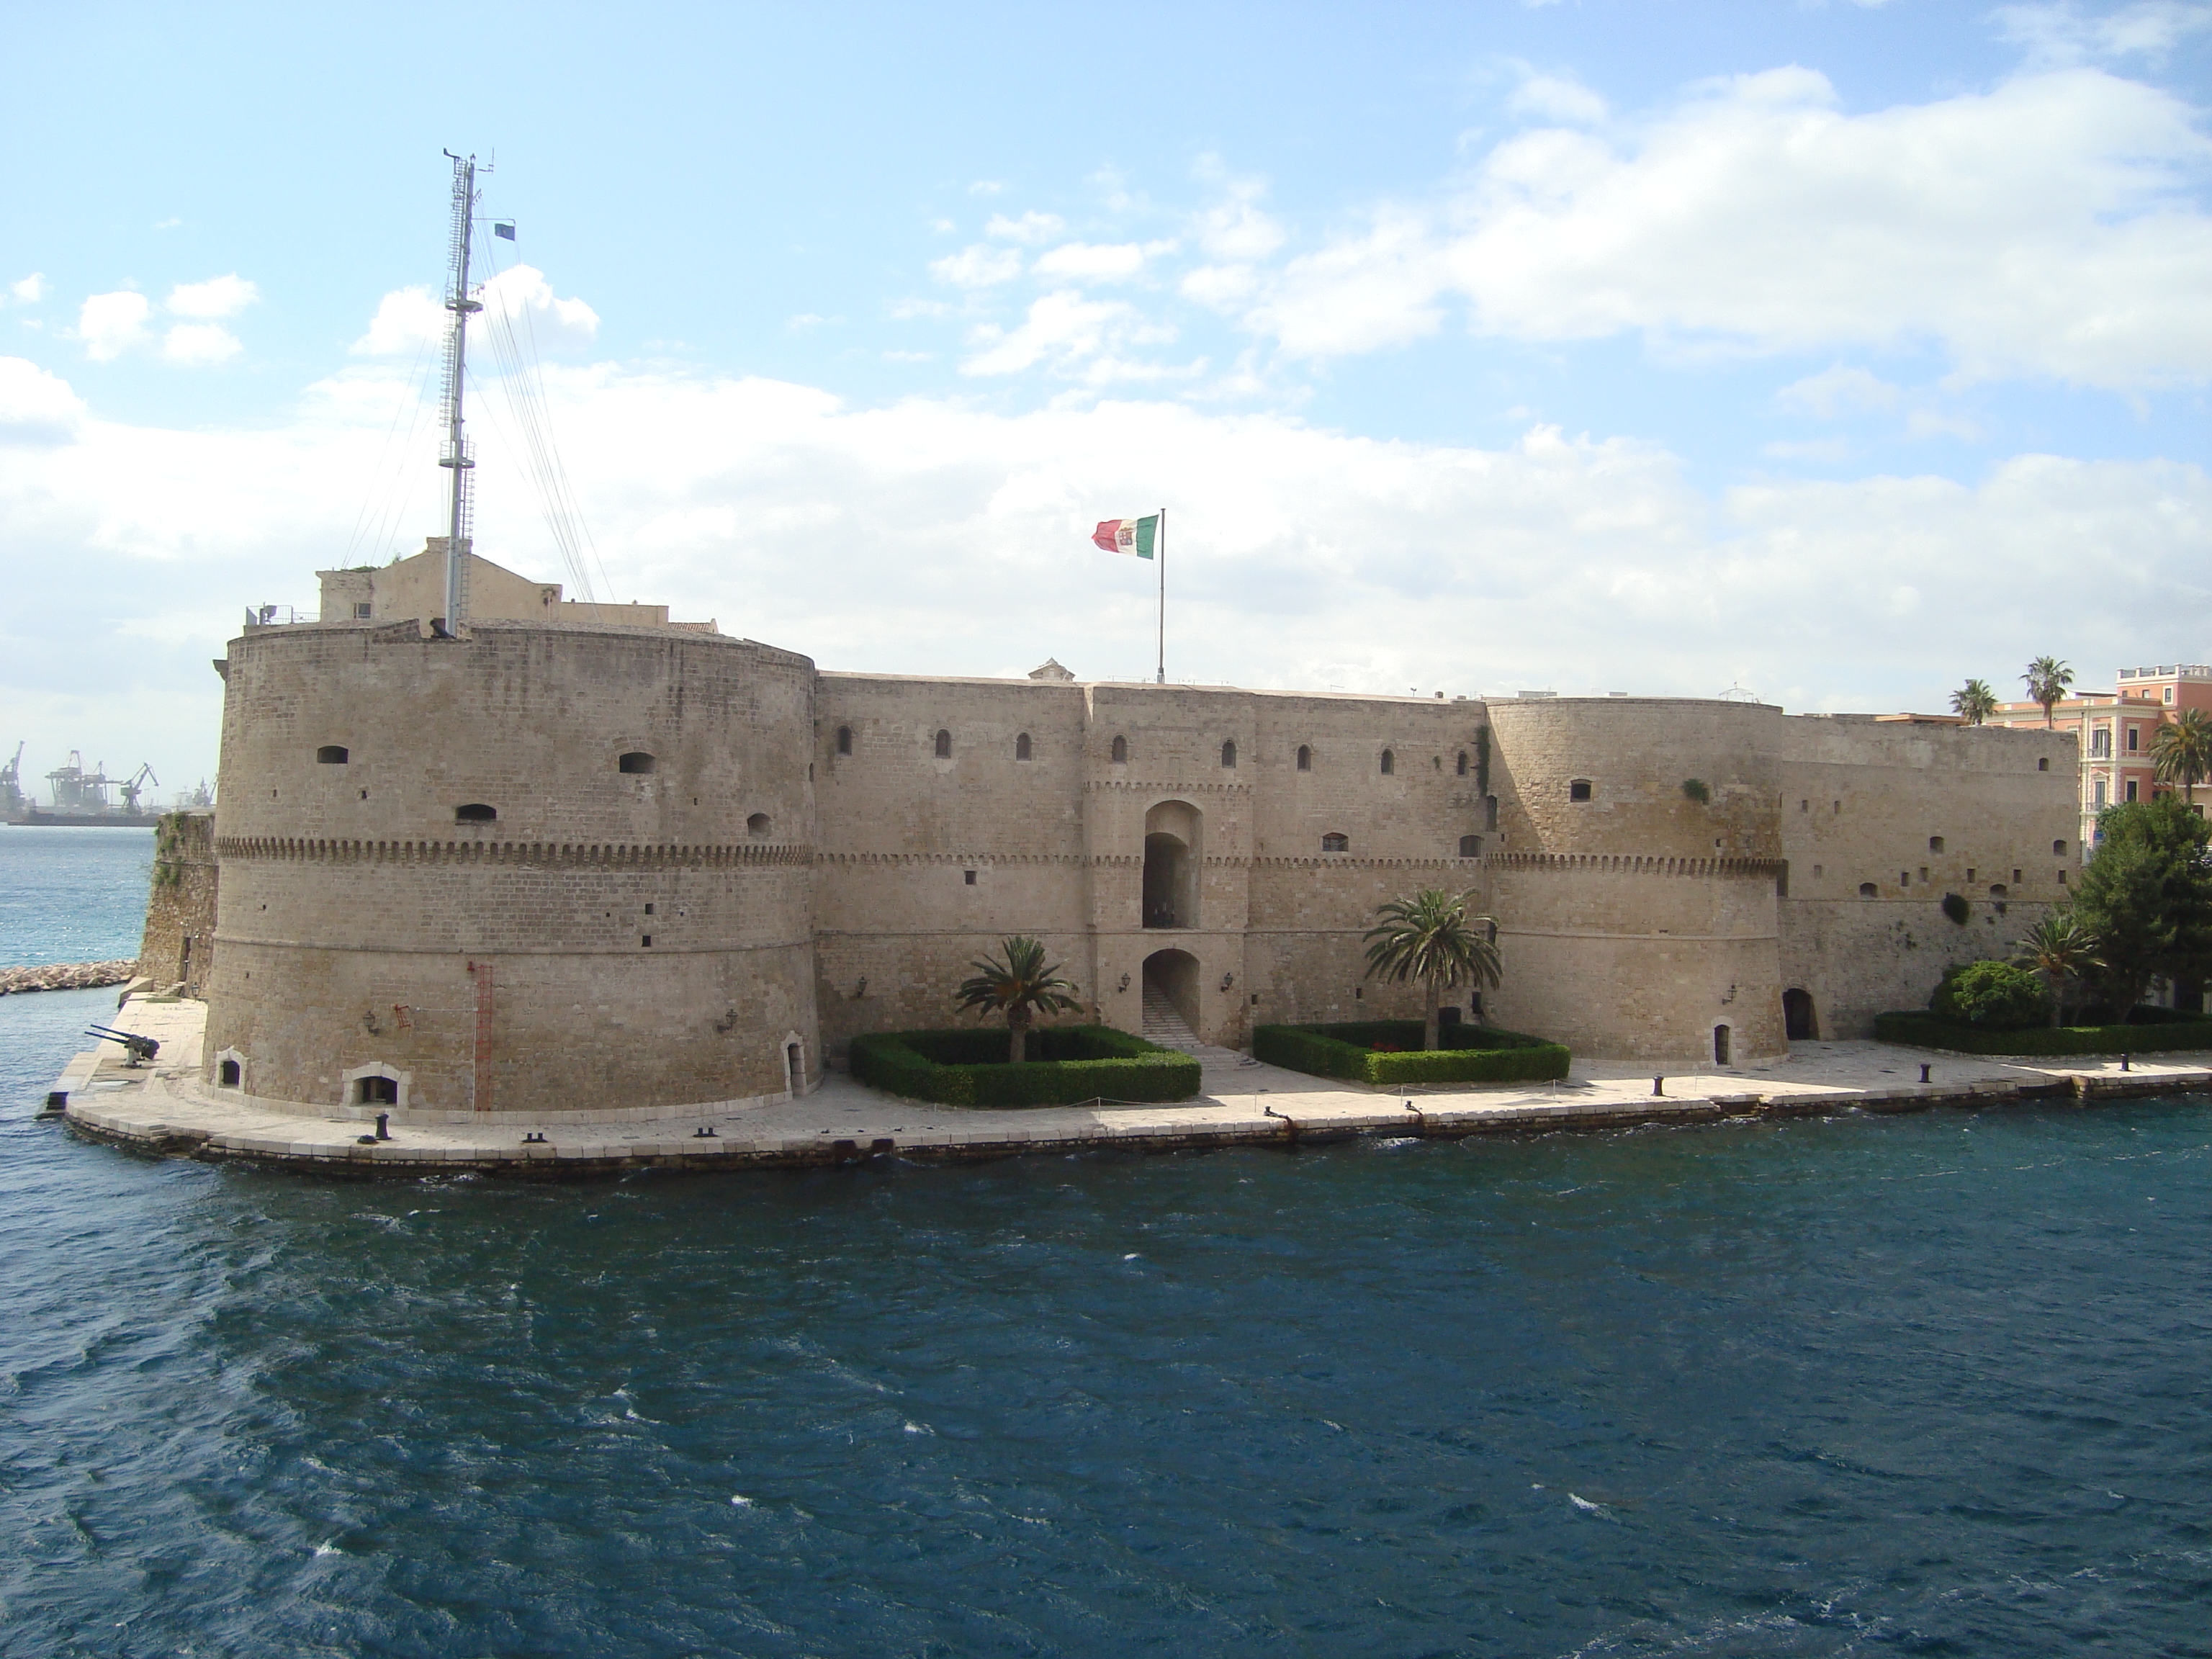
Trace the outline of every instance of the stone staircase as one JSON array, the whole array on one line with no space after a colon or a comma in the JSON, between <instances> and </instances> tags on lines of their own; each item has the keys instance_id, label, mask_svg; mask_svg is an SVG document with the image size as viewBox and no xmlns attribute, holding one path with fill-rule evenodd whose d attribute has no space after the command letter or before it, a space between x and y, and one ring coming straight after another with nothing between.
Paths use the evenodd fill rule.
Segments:
<instances>
[{"instance_id":1,"label":"stone staircase","mask_svg":"<svg viewBox=\"0 0 2212 1659\"><path fill-rule=\"evenodd\" d=\"M1142 1006L1142 1036L1149 1042L1192 1055L1201 1062L1203 1087L1212 1092L1215 1074L1252 1066L1255 1062L1237 1051L1201 1042L1169 997L1157 986L1147 984L1144 988Z\"/></svg>"}]
</instances>

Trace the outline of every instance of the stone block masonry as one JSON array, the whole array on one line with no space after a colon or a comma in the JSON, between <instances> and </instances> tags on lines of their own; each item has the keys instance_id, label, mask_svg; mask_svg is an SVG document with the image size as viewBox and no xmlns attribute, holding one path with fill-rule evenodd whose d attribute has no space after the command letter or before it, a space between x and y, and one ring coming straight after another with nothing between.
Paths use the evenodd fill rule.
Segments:
<instances>
[{"instance_id":1,"label":"stone block masonry","mask_svg":"<svg viewBox=\"0 0 2212 1659\"><path fill-rule=\"evenodd\" d=\"M1012 933L1042 938L1094 1020L1139 1031L1148 991L1208 1043L1242 1047L1255 1024L1419 1016L1421 989L1367 981L1363 938L1384 900L1442 887L1495 919L1505 980L1479 1012L1494 1022L1637 1064L1738 1064L1783 1054L1792 1038L1859 1036L1882 1009L1922 1003L1948 962L2002 952L2063 890L2075 765L2068 734L1789 716L1765 705L1638 698L1514 700L1335 696L1036 678L1012 681L825 672L795 653L674 624L490 619L452 640L381 611L363 621L254 628L228 647L219 835L202 819L179 829L176 894L149 919L145 971L180 979L185 939L211 1009L204 1081L262 1099L445 1114L639 1110L804 1096L856 1034L952 1024L951 988ZM1947 891L1970 899L1967 927L1943 917Z\"/></svg>"}]
</instances>

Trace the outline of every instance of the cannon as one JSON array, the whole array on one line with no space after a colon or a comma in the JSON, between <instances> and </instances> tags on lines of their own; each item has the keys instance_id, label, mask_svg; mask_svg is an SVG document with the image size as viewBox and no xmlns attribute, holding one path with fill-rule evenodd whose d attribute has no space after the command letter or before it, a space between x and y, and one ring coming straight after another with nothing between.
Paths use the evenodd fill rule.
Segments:
<instances>
[{"instance_id":1,"label":"cannon","mask_svg":"<svg viewBox=\"0 0 2212 1659\"><path fill-rule=\"evenodd\" d=\"M157 1054L161 1045L157 1040L134 1033L121 1031L95 1024L88 1029L87 1035L103 1040L116 1042L125 1047L129 1055L126 1065L132 1067L141 1066Z\"/></svg>"}]
</instances>

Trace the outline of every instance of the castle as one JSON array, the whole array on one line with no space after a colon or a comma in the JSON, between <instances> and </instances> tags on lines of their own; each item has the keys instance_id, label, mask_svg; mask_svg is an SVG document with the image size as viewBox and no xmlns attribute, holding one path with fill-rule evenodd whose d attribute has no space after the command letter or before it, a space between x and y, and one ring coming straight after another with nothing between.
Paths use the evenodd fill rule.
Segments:
<instances>
[{"instance_id":1,"label":"castle","mask_svg":"<svg viewBox=\"0 0 2212 1659\"><path fill-rule=\"evenodd\" d=\"M951 987L1006 934L1041 937L1098 1022L1137 1030L1148 991L1208 1042L1240 1046L1257 1024L1419 1015L1419 989L1364 981L1362 938L1381 902L1427 887L1468 892L1496 921L1504 982L1462 1014L1653 1066L1771 1058L1794 1039L1865 1035L1877 1011L1922 1004L1947 963L2007 951L2078 868L2073 737L1896 717L1794 715L1760 703L1631 697L1421 698L1082 681L1054 663L1016 681L823 672L804 655L669 620L665 607L584 605L465 552L471 620L451 631L432 619L444 546L386 568L323 573L322 621L250 625L227 648L212 939L184 973L208 998L207 1083L261 1098L362 1111L529 1114L773 1100L805 1091L857 1032L949 1024Z\"/></svg>"}]
</instances>

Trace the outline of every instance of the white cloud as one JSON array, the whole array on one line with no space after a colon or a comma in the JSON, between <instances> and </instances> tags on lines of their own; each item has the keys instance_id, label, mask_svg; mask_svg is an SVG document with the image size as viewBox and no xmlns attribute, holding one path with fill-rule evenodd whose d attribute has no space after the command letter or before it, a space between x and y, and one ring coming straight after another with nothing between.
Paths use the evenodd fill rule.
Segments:
<instances>
[{"instance_id":1,"label":"white cloud","mask_svg":"<svg viewBox=\"0 0 2212 1659\"><path fill-rule=\"evenodd\" d=\"M1710 495L1661 446L1534 427L1502 447L1382 441L1314 428L1280 415L1215 414L1165 400L1097 401L1004 416L942 398L856 409L809 386L595 366L549 369L550 410L583 510L619 591L813 656L827 668L997 673L1055 655L1085 675L1143 675L1152 661L1152 591L1139 570L1088 549L1090 524L1133 501L1175 505L1184 551L1170 599L1170 675L1248 684L1384 690L1561 684L1710 696L1730 674L1798 708L1937 708L1947 688L2051 650L2094 675L2121 661L2188 659L2212 626L2202 548L2212 531L2212 480L2188 464L2014 456L1969 485L1929 476L1771 481ZM23 709L70 698L70 741L144 751L165 777L210 769L221 687L205 666L246 603L313 603L313 568L411 550L438 523L441 479L426 433L384 489L376 461L408 390L395 368L368 365L309 390L290 424L229 430L144 427L88 416L68 386L27 364L0 364L0 406L49 428L41 447L0 445L0 544L11 550L12 647L0 660L0 694ZM478 545L525 574L564 580L525 468L489 421L480 430ZM52 644L31 619L68 611L78 624ZM353 541L365 494L383 532Z\"/></svg>"},{"instance_id":2,"label":"white cloud","mask_svg":"<svg viewBox=\"0 0 2212 1659\"><path fill-rule=\"evenodd\" d=\"M2027 76L1985 92L1855 115L1842 112L1825 77L1795 67L1712 83L1626 138L1545 128L1497 144L1446 200L1376 208L1361 226L1229 293L1245 325L1299 356L1371 350L1430 334L1458 303L1477 332L1531 342L1576 341L1639 331L1658 340L1704 339L1754 352L1939 343L1964 379L2028 375L2119 389L2200 381L2212 375L2212 310L2202 303L2203 272L2212 266L2212 221L2185 190L2212 158L2193 108L2159 88L2086 69Z\"/></svg>"},{"instance_id":3,"label":"white cloud","mask_svg":"<svg viewBox=\"0 0 2212 1659\"><path fill-rule=\"evenodd\" d=\"M71 433L84 417L86 406L65 381L24 359L0 356L0 443L56 441Z\"/></svg>"},{"instance_id":4,"label":"white cloud","mask_svg":"<svg viewBox=\"0 0 2212 1659\"><path fill-rule=\"evenodd\" d=\"M41 301L45 294L45 279L41 274L33 273L10 284L9 291L10 297L17 303L35 304Z\"/></svg>"},{"instance_id":5,"label":"white cloud","mask_svg":"<svg viewBox=\"0 0 2212 1659\"><path fill-rule=\"evenodd\" d=\"M1775 404L1784 411L1832 420L1850 414L1893 409L1899 400L1900 390L1863 368L1837 365L1781 388L1775 395Z\"/></svg>"},{"instance_id":6,"label":"white cloud","mask_svg":"<svg viewBox=\"0 0 2212 1659\"><path fill-rule=\"evenodd\" d=\"M163 339L162 355L168 362L186 366L209 366L226 362L243 350L240 341L217 323L178 325L169 329Z\"/></svg>"},{"instance_id":7,"label":"white cloud","mask_svg":"<svg viewBox=\"0 0 2212 1659\"><path fill-rule=\"evenodd\" d=\"M1220 180L1225 188L1222 198L1197 215L1194 228L1200 245L1215 261L1244 263L1267 258L1281 246L1286 237L1282 226L1258 206L1266 194L1264 182L1252 178L1228 178L1215 162L1200 168L1202 176Z\"/></svg>"},{"instance_id":8,"label":"white cloud","mask_svg":"<svg viewBox=\"0 0 2212 1659\"><path fill-rule=\"evenodd\" d=\"M427 286L418 285L386 293L382 297L367 333L353 343L350 350L355 355L385 356L413 350L423 343L443 340L449 317Z\"/></svg>"},{"instance_id":9,"label":"white cloud","mask_svg":"<svg viewBox=\"0 0 2212 1659\"><path fill-rule=\"evenodd\" d=\"M1849 459L1854 452L1849 441L1839 438L1817 440L1771 441L1763 446L1762 453L1773 459L1806 460L1823 463L1839 464Z\"/></svg>"},{"instance_id":10,"label":"white cloud","mask_svg":"<svg viewBox=\"0 0 2212 1659\"><path fill-rule=\"evenodd\" d=\"M2028 4L1999 7L1993 15L2003 36L2026 49L2031 62L2042 65L2065 65L2136 58L2161 60L2189 35L2212 27L2212 6L2168 0L2145 0L2102 13L2088 13L2075 3Z\"/></svg>"},{"instance_id":11,"label":"white cloud","mask_svg":"<svg viewBox=\"0 0 2212 1659\"><path fill-rule=\"evenodd\" d=\"M174 315L197 319L222 319L237 315L260 298L257 285L233 273L197 283L179 284L173 288L165 307Z\"/></svg>"},{"instance_id":12,"label":"white cloud","mask_svg":"<svg viewBox=\"0 0 2212 1659\"><path fill-rule=\"evenodd\" d=\"M517 264L485 283L481 291L485 319L522 323L539 348L586 345L595 337L599 319L592 307L580 299L558 299L540 270L527 264ZM417 285L385 294L366 333L349 347L354 355L373 356L411 353L425 343L440 343L445 339L451 315L428 286Z\"/></svg>"},{"instance_id":13,"label":"white cloud","mask_svg":"<svg viewBox=\"0 0 2212 1659\"><path fill-rule=\"evenodd\" d=\"M1027 244L1039 243L1060 235L1065 229L1065 223L1057 215L1030 210L1017 218L994 215L986 225L987 236Z\"/></svg>"},{"instance_id":14,"label":"white cloud","mask_svg":"<svg viewBox=\"0 0 2212 1659\"><path fill-rule=\"evenodd\" d=\"M124 290L91 295L82 303L76 334L85 346L88 356L96 362L112 361L145 337L147 323L153 308L143 294Z\"/></svg>"},{"instance_id":15,"label":"white cloud","mask_svg":"<svg viewBox=\"0 0 2212 1659\"><path fill-rule=\"evenodd\" d=\"M1148 246L1134 243L1105 245L1071 242L1050 250L1039 257L1032 268L1039 276L1075 281L1127 281L1141 274L1148 256L1170 250L1173 244L1157 244Z\"/></svg>"},{"instance_id":16,"label":"white cloud","mask_svg":"<svg viewBox=\"0 0 2212 1659\"><path fill-rule=\"evenodd\" d=\"M1549 119L1592 125L1604 119L1608 112L1607 102L1597 93L1570 78L1532 72L1528 72L1509 99L1509 107L1517 112L1534 115Z\"/></svg>"},{"instance_id":17,"label":"white cloud","mask_svg":"<svg viewBox=\"0 0 2212 1659\"><path fill-rule=\"evenodd\" d=\"M1023 257L1012 248L996 248L979 243L929 264L930 273L939 281L959 288L975 289L1002 284L1022 274Z\"/></svg>"},{"instance_id":18,"label":"white cloud","mask_svg":"<svg viewBox=\"0 0 2212 1659\"><path fill-rule=\"evenodd\" d=\"M1122 301L1093 301L1070 289L1044 295L1032 303L1023 323L1009 331L988 324L973 331L970 343L983 348L960 366L963 374L995 375L1018 372L1042 363L1066 374L1093 360L1114 357L1127 346L1158 343L1173 337L1173 330L1145 323L1132 307ZM1130 379L1128 364L1117 362L1093 378Z\"/></svg>"}]
</instances>

